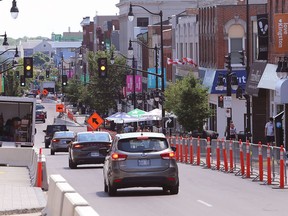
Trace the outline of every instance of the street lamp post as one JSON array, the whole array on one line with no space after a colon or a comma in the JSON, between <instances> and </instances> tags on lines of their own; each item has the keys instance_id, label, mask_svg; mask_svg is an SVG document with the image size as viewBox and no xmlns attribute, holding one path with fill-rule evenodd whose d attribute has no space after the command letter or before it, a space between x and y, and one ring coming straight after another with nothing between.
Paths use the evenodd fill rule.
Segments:
<instances>
[{"instance_id":1,"label":"street lamp post","mask_svg":"<svg viewBox=\"0 0 288 216\"><path fill-rule=\"evenodd\" d=\"M150 11L144 7L140 5L132 4L130 2L130 6L128 16L129 21L133 21L134 17L132 10L132 7L139 7L143 9L149 13L153 15L161 16L160 17L160 39L161 47L160 45L161 59L161 88L162 94L164 94L165 88L164 83L165 85L164 74L164 50L163 45L164 47L163 40L163 13L161 9L159 13L155 13ZM164 99L162 102L162 123L163 133L165 133L164 128L164 119L165 115L164 104Z\"/></svg>"}]
</instances>

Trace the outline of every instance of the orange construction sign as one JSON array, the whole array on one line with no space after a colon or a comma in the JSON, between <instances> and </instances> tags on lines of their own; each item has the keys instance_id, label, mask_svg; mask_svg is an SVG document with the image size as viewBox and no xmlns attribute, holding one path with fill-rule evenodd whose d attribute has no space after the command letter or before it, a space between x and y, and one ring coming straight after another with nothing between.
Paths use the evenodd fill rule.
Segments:
<instances>
[{"instance_id":1,"label":"orange construction sign","mask_svg":"<svg viewBox=\"0 0 288 216\"><path fill-rule=\"evenodd\" d=\"M47 95L49 93L45 88L42 92L43 95Z\"/></svg>"},{"instance_id":2,"label":"orange construction sign","mask_svg":"<svg viewBox=\"0 0 288 216\"><path fill-rule=\"evenodd\" d=\"M90 126L94 129L92 130L96 130L104 121L95 111L89 118L87 121L87 122L89 125Z\"/></svg>"},{"instance_id":3,"label":"orange construction sign","mask_svg":"<svg viewBox=\"0 0 288 216\"><path fill-rule=\"evenodd\" d=\"M56 104L56 112L64 112L64 105L62 104Z\"/></svg>"}]
</instances>

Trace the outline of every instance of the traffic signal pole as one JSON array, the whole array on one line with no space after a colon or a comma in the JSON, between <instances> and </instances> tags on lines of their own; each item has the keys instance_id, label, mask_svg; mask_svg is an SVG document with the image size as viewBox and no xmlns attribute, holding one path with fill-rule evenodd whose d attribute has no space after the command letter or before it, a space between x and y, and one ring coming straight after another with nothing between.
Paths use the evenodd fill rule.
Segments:
<instances>
[{"instance_id":1,"label":"traffic signal pole","mask_svg":"<svg viewBox=\"0 0 288 216\"><path fill-rule=\"evenodd\" d=\"M232 68L231 66L228 69L226 78L227 88L227 97L231 97L232 93L231 84ZM230 109L230 116L227 115L227 125L226 129L227 129L226 133L228 138L230 137L230 123L232 119L232 108L228 108L226 109ZM231 65L231 61L230 64Z\"/></svg>"}]
</instances>

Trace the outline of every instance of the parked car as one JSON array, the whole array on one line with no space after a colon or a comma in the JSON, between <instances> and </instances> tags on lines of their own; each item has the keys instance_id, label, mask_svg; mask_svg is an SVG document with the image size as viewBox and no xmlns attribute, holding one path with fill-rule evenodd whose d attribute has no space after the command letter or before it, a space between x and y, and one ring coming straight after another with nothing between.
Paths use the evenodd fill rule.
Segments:
<instances>
[{"instance_id":1,"label":"parked car","mask_svg":"<svg viewBox=\"0 0 288 216\"><path fill-rule=\"evenodd\" d=\"M40 110L36 110L36 121L43 121L41 122L45 123L45 113L44 112Z\"/></svg>"},{"instance_id":2,"label":"parked car","mask_svg":"<svg viewBox=\"0 0 288 216\"><path fill-rule=\"evenodd\" d=\"M86 132L78 132L76 136L75 141L70 145L69 146L69 168L74 169L78 166L76 165L85 164L103 164L105 159L105 154L101 153L100 152L99 150L103 148L106 150L110 148L112 142L112 138L110 134L108 132L96 131L88 131Z\"/></svg>"},{"instance_id":3,"label":"parked car","mask_svg":"<svg viewBox=\"0 0 288 216\"><path fill-rule=\"evenodd\" d=\"M68 131L67 126L65 125L60 125L54 124L56 125L52 124L54 125L47 125L46 129L42 131L46 133L44 137L45 147L46 148L48 148L50 144L51 140L53 136L56 131Z\"/></svg>"},{"instance_id":4,"label":"parked car","mask_svg":"<svg viewBox=\"0 0 288 216\"><path fill-rule=\"evenodd\" d=\"M199 138L197 137L207 139L209 136L210 138L211 139L217 139L219 135L218 132L210 130L204 130L201 132L200 132L196 130L194 130L190 135L195 138Z\"/></svg>"},{"instance_id":5,"label":"parked car","mask_svg":"<svg viewBox=\"0 0 288 216\"><path fill-rule=\"evenodd\" d=\"M57 152L68 152L68 147L71 142L74 141L75 135L76 134L72 131L58 131L56 132L55 132L52 139L51 138L50 147L50 151L51 155L54 155L56 151Z\"/></svg>"},{"instance_id":6,"label":"parked car","mask_svg":"<svg viewBox=\"0 0 288 216\"><path fill-rule=\"evenodd\" d=\"M175 158L175 154L176 148L170 146L164 134L163 133L147 132L134 132L130 133L117 134L114 139L111 147L107 152L103 168L104 184L104 191L109 193L110 196L116 195L117 189L133 187L162 187L165 192L170 191L170 194L178 194L179 186L178 167Z\"/></svg>"},{"instance_id":7,"label":"parked car","mask_svg":"<svg viewBox=\"0 0 288 216\"><path fill-rule=\"evenodd\" d=\"M45 118L47 118L47 111L46 111L44 106L40 103L36 103L36 111L41 111L45 114Z\"/></svg>"}]
</instances>

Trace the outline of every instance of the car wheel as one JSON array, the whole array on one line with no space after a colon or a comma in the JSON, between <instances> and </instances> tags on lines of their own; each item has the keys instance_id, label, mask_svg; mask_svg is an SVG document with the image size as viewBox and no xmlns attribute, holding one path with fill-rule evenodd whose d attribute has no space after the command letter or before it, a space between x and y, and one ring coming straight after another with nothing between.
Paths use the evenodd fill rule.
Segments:
<instances>
[{"instance_id":1,"label":"car wheel","mask_svg":"<svg viewBox=\"0 0 288 216\"><path fill-rule=\"evenodd\" d=\"M43 123L45 123L45 119L44 118Z\"/></svg>"},{"instance_id":2,"label":"car wheel","mask_svg":"<svg viewBox=\"0 0 288 216\"><path fill-rule=\"evenodd\" d=\"M110 185L112 184L108 183L108 192L109 196L115 196L117 191L118 190L114 187Z\"/></svg>"},{"instance_id":3,"label":"car wheel","mask_svg":"<svg viewBox=\"0 0 288 216\"><path fill-rule=\"evenodd\" d=\"M51 155L55 155L55 151L51 149L50 152Z\"/></svg>"},{"instance_id":4,"label":"car wheel","mask_svg":"<svg viewBox=\"0 0 288 216\"><path fill-rule=\"evenodd\" d=\"M179 193L179 185L175 185L177 186L173 186L169 188L171 196L172 195L174 195Z\"/></svg>"},{"instance_id":5,"label":"car wheel","mask_svg":"<svg viewBox=\"0 0 288 216\"><path fill-rule=\"evenodd\" d=\"M163 192L167 193L169 190L169 188L167 187L163 187Z\"/></svg>"},{"instance_id":6,"label":"car wheel","mask_svg":"<svg viewBox=\"0 0 288 216\"><path fill-rule=\"evenodd\" d=\"M77 168L77 164L75 164L70 158L69 160L69 166L72 170L73 169Z\"/></svg>"},{"instance_id":7,"label":"car wheel","mask_svg":"<svg viewBox=\"0 0 288 216\"><path fill-rule=\"evenodd\" d=\"M104 179L104 192L106 192L107 194L108 190L108 186L105 181Z\"/></svg>"}]
</instances>

